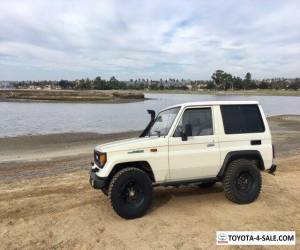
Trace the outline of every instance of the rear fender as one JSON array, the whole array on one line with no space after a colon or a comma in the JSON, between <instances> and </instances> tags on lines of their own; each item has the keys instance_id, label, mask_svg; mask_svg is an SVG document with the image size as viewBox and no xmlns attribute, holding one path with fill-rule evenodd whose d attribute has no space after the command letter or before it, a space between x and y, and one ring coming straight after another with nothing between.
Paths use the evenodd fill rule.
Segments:
<instances>
[{"instance_id":1,"label":"rear fender","mask_svg":"<svg viewBox=\"0 0 300 250\"><path fill-rule=\"evenodd\" d=\"M260 170L264 170L265 168L263 159L259 151L255 150L243 150L239 151L233 151L228 153L225 158L221 168L217 176L217 178L222 180L223 179L229 164L231 161L242 158L252 160L256 160L258 165L258 167Z\"/></svg>"}]
</instances>

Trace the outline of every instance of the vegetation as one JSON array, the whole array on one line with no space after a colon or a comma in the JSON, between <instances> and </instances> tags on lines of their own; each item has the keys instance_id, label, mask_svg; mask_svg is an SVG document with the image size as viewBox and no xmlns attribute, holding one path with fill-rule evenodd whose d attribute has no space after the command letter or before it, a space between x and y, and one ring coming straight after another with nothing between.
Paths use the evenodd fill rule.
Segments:
<instances>
[{"instance_id":1,"label":"vegetation","mask_svg":"<svg viewBox=\"0 0 300 250\"><path fill-rule=\"evenodd\" d=\"M120 102L128 100L139 100L144 99L144 94L140 92L116 91L83 91L61 90L57 91L57 90L48 91L42 90L32 90L17 89L13 90L0 90L0 99L11 100L28 100L51 101L76 101L80 102L84 101L93 102L104 102L111 101Z\"/></svg>"},{"instance_id":2,"label":"vegetation","mask_svg":"<svg viewBox=\"0 0 300 250\"><path fill-rule=\"evenodd\" d=\"M213 89L213 88L221 90L226 90L225 91L229 89L234 90L239 90L244 89L242 90L261 89L273 89L277 90L284 89L288 89L295 90L300 89L300 78L297 78L290 80L283 78L277 78L264 80L258 81L260 80L252 80L252 76L250 72L247 72L243 80L239 77L232 76L231 74L227 73L222 70L218 70L212 74L212 78L213 82L207 86L209 89Z\"/></svg>"},{"instance_id":3,"label":"vegetation","mask_svg":"<svg viewBox=\"0 0 300 250\"><path fill-rule=\"evenodd\" d=\"M114 76L107 80L103 79L99 76L92 80L88 78L84 79L76 80L44 81L29 81L13 82L12 87L16 88L53 89L76 90L124 90L128 89L137 90L188 90L192 91L203 90L216 90L223 91L264 89L269 90L300 90L300 78L289 79L283 78L278 78L258 80L253 80L250 72L246 73L243 79L221 70L216 70L212 75L210 80L189 80L181 79L181 80L173 78L156 80L142 79L131 79L128 81L119 81Z\"/></svg>"}]
</instances>

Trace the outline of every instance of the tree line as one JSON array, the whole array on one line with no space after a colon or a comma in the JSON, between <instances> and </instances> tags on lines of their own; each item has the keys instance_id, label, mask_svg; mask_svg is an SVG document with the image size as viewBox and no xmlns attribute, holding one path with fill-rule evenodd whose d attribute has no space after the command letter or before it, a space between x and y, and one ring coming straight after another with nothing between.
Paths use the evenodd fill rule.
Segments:
<instances>
[{"instance_id":1,"label":"tree line","mask_svg":"<svg viewBox=\"0 0 300 250\"><path fill-rule=\"evenodd\" d=\"M182 82L179 83L179 80L172 79L164 80L160 79L159 81L155 80L143 79L137 79L135 80L131 79L127 82L117 80L114 76L107 80L103 79L99 76L92 80L88 79L74 80L76 81L60 80L58 83L59 86L64 89L73 89L88 90L92 89L99 90L120 90L118 89L124 90L128 89L137 90L142 90L149 89L153 90L176 89L180 89L185 90L189 88Z\"/></svg>"},{"instance_id":2,"label":"tree line","mask_svg":"<svg viewBox=\"0 0 300 250\"><path fill-rule=\"evenodd\" d=\"M217 70L211 75L212 81L207 88L213 89L213 88L221 90L226 90L225 91L229 89L234 90L240 90L245 89L243 90L260 89L277 89L275 90L284 89L291 89L295 90L300 89L300 78L288 79L282 78L278 78L258 80L253 80L250 72L246 73L243 79L239 77L234 76L222 70Z\"/></svg>"},{"instance_id":3,"label":"tree line","mask_svg":"<svg viewBox=\"0 0 300 250\"><path fill-rule=\"evenodd\" d=\"M211 76L211 80L188 80L171 78L163 80L163 79L158 80L140 79L130 79L130 81L120 81L113 76L108 80L102 79L99 75L94 79L87 78L78 80L43 81L29 81L14 82L12 87L19 88L25 88L31 85L42 87L45 86L58 87L62 89L94 90L126 90L124 89L143 90L147 89L154 90L170 90L174 89L187 90L198 90L202 89L227 91L228 90L240 90L263 89L289 89L296 90L300 89L300 78L288 79L282 78L278 78L258 80L253 80L250 72L247 72L243 78L235 76L222 70L216 70Z\"/></svg>"},{"instance_id":4,"label":"tree line","mask_svg":"<svg viewBox=\"0 0 300 250\"><path fill-rule=\"evenodd\" d=\"M282 78L278 78L258 80L253 80L250 72L247 72L243 78L232 75L222 70L216 70L212 75L210 80L193 80L195 81L181 79L181 80L172 78L156 80L142 79L132 79L128 82L120 81L113 77L108 80L103 79L99 76L92 80L88 78L75 81L62 80L57 83L62 89L76 89L87 90L89 89L106 90L129 89L142 90L148 89L153 90L162 90L166 89L170 90L174 89L187 90L207 89L212 90L241 90L264 89L290 89L295 90L300 89L300 78L289 79Z\"/></svg>"},{"instance_id":5,"label":"tree line","mask_svg":"<svg viewBox=\"0 0 300 250\"><path fill-rule=\"evenodd\" d=\"M124 89L128 88L127 87L124 81L118 81L114 76L109 79L108 81L103 79L99 76L97 76L94 80L90 80L89 78L72 81L66 80L60 80L57 84L63 89L72 89L89 90L93 89L100 90Z\"/></svg>"}]
</instances>

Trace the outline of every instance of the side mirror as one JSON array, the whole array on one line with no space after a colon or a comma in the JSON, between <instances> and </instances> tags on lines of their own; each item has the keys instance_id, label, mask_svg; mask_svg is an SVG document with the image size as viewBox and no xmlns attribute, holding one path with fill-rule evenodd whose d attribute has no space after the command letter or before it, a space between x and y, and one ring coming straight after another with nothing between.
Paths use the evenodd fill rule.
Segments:
<instances>
[{"instance_id":1,"label":"side mirror","mask_svg":"<svg viewBox=\"0 0 300 250\"><path fill-rule=\"evenodd\" d=\"M186 141L188 140L188 136L192 136L192 128L191 124L186 124L183 130L180 131L180 136L181 134L182 141Z\"/></svg>"},{"instance_id":2,"label":"side mirror","mask_svg":"<svg viewBox=\"0 0 300 250\"><path fill-rule=\"evenodd\" d=\"M187 136L185 132L186 131L181 130L180 133L182 141L187 141Z\"/></svg>"}]
</instances>

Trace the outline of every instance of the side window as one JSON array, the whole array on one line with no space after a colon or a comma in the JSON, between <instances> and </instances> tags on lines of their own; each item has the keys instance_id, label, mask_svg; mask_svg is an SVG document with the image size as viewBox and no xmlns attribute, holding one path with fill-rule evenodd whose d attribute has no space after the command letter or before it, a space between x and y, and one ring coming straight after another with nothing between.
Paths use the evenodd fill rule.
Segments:
<instances>
[{"instance_id":1,"label":"side window","mask_svg":"<svg viewBox=\"0 0 300 250\"><path fill-rule=\"evenodd\" d=\"M258 107L257 105L222 105L221 110L224 127L225 133L228 134L253 133L265 132L264 124Z\"/></svg>"},{"instance_id":2,"label":"side window","mask_svg":"<svg viewBox=\"0 0 300 250\"><path fill-rule=\"evenodd\" d=\"M180 137L180 131L184 130L185 131L189 131L187 135L188 136L199 136L212 135L213 133L212 113L211 108L197 108L193 109L186 109L183 114L175 131L174 136L175 137Z\"/></svg>"}]
</instances>

